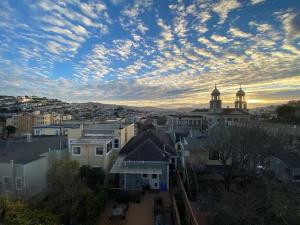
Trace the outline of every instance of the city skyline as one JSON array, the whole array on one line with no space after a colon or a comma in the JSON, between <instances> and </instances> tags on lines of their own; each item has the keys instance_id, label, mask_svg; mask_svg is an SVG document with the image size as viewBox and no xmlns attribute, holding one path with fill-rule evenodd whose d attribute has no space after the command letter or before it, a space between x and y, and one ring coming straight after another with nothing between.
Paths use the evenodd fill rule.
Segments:
<instances>
[{"instance_id":1,"label":"city skyline","mask_svg":"<svg viewBox=\"0 0 300 225\"><path fill-rule=\"evenodd\" d=\"M284 103L293 99L299 99L300 93L300 6L296 0L210 0L188 1L160 1L144 0L128 1L122 0L100 1L81 1L77 0L55 1L46 0L36 1L0 1L1 28L0 39L0 95L33 95L50 97L70 102L97 102L126 105L164 107L194 107L207 105L216 82L225 106L233 106L235 95L241 84L245 92L249 108L259 106Z\"/></svg>"}]
</instances>

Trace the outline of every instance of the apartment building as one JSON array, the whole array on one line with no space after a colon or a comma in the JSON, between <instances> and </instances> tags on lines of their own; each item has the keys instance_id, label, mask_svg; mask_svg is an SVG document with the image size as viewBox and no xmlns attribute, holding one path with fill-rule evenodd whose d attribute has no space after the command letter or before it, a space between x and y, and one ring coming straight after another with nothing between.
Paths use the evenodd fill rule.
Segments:
<instances>
[{"instance_id":1,"label":"apartment building","mask_svg":"<svg viewBox=\"0 0 300 225\"><path fill-rule=\"evenodd\" d=\"M53 113L42 113L39 111L35 111L32 113L22 113L14 115L6 120L7 127L8 125L15 126L17 129L17 133L20 134L29 133L33 133L33 126L42 126L54 124L59 124L62 120L66 121L67 120L71 120L73 116L69 115L64 115Z\"/></svg>"},{"instance_id":2,"label":"apartment building","mask_svg":"<svg viewBox=\"0 0 300 225\"><path fill-rule=\"evenodd\" d=\"M117 122L110 122L106 123L96 124L91 124L81 125L81 127L77 129L73 129L69 130L68 135L68 142L70 157L73 160L77 160L81 165L88 165L92 167L100 167L104 169L104 171L108 171L112 164L112 163L117 157L120 150L134 135L134 124L129 124Z\"/></svg>"}]
</instances>

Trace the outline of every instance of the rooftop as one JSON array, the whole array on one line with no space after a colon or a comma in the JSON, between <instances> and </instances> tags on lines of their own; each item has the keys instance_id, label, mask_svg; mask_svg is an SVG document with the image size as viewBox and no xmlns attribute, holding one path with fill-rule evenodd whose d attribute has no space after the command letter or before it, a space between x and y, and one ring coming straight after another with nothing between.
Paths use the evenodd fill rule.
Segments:
<instances>
[{"instance_id":1,"label":"rooftop","mask_svg":"<svg viewBox=\"0 0 300 225\"><path fill-rule=\"evenodd\" d=\"M161 138L151 130L148 130L141 133L137 136L133 138L121 149L120 154L121 155L125 156L125 162L126 160L137 161L164 161L164 156L165 152L172 155L176 154L174 147L170 144L169 140L170 139L166 140L165 136L161 136Z\"/></svg>"},{"instance_id":2,"label":"rooftop","mask_svg":"<svg viewBox=\"0 0 300 225\"><path fill-rule=\"evenodd\" d=\"M35 160L41 157L41 154L45 153L49 151L49 149L60 149L60 140L61 142L62 149L67 148L67 141L66 137L52 136L47 136L45 137L35 137L31 138L31 142L27 142L27 139L22 138L14 139L6 141L0 141L0 162L10 162L10 160L14 160L17 164L25 164Z\"/></svg>"}]
</instances>

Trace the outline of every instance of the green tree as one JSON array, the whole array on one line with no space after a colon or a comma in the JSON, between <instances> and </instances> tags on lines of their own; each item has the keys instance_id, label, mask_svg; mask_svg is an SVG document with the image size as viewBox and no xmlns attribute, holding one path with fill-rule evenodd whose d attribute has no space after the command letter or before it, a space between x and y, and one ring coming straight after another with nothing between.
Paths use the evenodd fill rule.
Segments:
<instances>
[{"instance_id":1,"label":"green tree","mask_svg":"<svg viewBox=\"0 0 300 225\"><path fill-rule=\"evenodd\" d=\"M95 192L101 189L103 186L105 175L103 170L101 169L103 168L92 168L88 166L82 166L80 169L79 175L82 182L87 185L87 187L91 189L94 193Z\"/></svg>"},{"instance_id":2,"label":"green tree","mask_svg":"<svg viewBox=\"0 0 300 225\"><path fill-rule=\"evenodd\" d=\"M21 201L16 201L10 200L6 198L0 198L0 224L9 225L60 225L58 216L55 215L47 211L38 209L32 209L25 203Z\"/></svg>"},{"instance_id":3,"label":"green tree","mask_svg":"<svg viewBox=\"0 0 300 225\"><path fill-rule=\"evenodd\" d=\"M91 168L87 166L80 168L80 167L77 161L55 161L48 171L48 195L46 199L45 207L49 208L53 212L59 215L63 224L68 225L93 225L98 218L99 214L111 196L108 190L103 187L104 175L103 170L96 168Z\"/></svg>"},{"instance_id":4,"label":"green tree","mask_svg":"<svg viewBox=\"0 0 300 225\"><path fill-rule=\"evenodd\" d=\"M80 205L81 199L81 192L82 186L79 179L79 163L76 161L62 161L55 161L50 168L48 172L48 191L47 204L50 209L55 213L60 215L63 223L66 224L75 224L78 213L78 209L83 206Z\"/></svg>"},{"instance_id":5,"label":"green tree","mask_svg":"<svg viewBox=\"0 0 300 225\"><path fill-rule=\"evenodd\" d=\"M7 134L8 136L15 133L16 131L16 127L14 126L9 125L8 127L7 125L5 129L7 130Z\"/></svg>"},{"instance_id":6,"label":"green tree","mask_svg":"<svg viewBox=\"0 0 300 225\"><path fill-rule=\"evenodd\" d=\"M282 106L278 106L276 110L277 116L279 120L286 122L292 122L295 118L296 114L295 114L296 112L294 107L290 105L280 105Z\"/></svg>"}]
</instances>

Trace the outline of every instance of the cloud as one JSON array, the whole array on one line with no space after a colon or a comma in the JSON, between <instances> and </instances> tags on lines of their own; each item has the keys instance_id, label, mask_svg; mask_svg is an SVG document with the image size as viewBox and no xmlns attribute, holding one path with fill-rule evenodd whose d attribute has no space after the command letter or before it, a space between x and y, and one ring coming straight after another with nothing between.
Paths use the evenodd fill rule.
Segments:
<instances>
[{"instance_id":1,"label":"cloud","mask_svg":"<svg viewBox=\"0 0 300 225\"><path fill-rule=\"evenodd\" d=\"M251 4L254 5L262 3L266 1L267 0L251 0Z\"/></svg>"},{"instance_id":2,"label":"cloud","mask_svg":"<svg viewBox=\"0 0 300 225\"><path fill-rule=\"evenodd\" d=\"M300 35L300 13L296 13L294 9L290 8L289 10L283 11L275 12L275 14L280 21L282 22L283 28L285 30L287 37L287 38L292 39L298 38Z\"/></svg>"},{"instance_id":3,"label":"cloud","mask_svg":"<svg viewBox=\"0 0 300 225\"><path fill-rule=\"evenodd\" d=\"M220 19L219 24L223 24L226 20L230 12L241 7L243 5L236 0L221 0L213 6L212 10L219 15Z\"/></svg>"},{"instance_id":4,"label":"cloud","mask_svg":"<svg viewBox=\"0 0 300 225\"><path fill-rule=\"evenodd\" d=\"M235 37L242 38L247 38L251 37L251 34L244 32L239 29L235 27L231 27L229 30L229 33Z\"/></svg>"},{"instance_id":5,"label":"cloud","mask_svg":"<svg viewBox=\"0 0 300 225\"><path fill-rule=\"evenodd\" d=\"M226 43L230 41L227 37L218 35L216 35L215 34L211 36L211 39L217 42L222 43Z\"/></svg>"}]
</instances>

